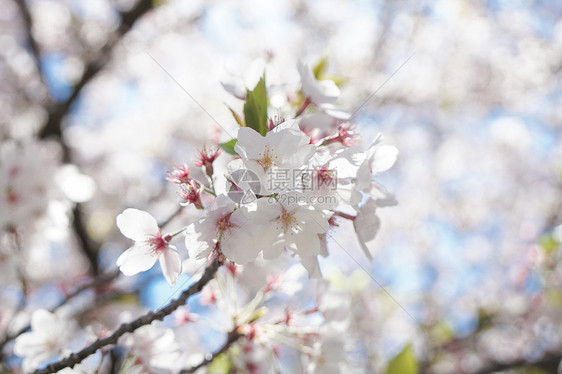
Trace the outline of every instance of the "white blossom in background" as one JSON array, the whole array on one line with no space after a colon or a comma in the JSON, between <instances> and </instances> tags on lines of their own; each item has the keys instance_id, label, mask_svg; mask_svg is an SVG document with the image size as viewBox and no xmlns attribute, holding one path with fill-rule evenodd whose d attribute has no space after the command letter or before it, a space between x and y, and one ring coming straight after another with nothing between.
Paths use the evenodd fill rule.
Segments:
<instances>
[{"instance_id":1,"label":"white blossom in background","mask_svg":"<svg viewBox=\"0 0 562 374\"><path fill-rule=\"evenodd\" d=\"M49 206L54 201L67 204L67 210L73 202L85 202L91 198L95 189L95 184L91 178L82 174L75 165L62 165L60 160L61 150L56 144L33 141L18 143L11 141L5 141L0 144L0 230L7 227L16 228L24 228L31 231L36 223L43 217L55 222L60 219L55 215L50 215Z\"/></svg>"},{"instance_id":2,"label":"white blossom in background","mask_svg":"<svg viewBox=\"0 0 562 374\"><path fill-rule=\"evenodd\" d=\"M303 63L299 60L297 67L300 75L302 86L302 92L304 96L314 104L321 107L325 104L334 104L337 100L340 94L340 90L334 82L330 80L317 80L308 64Z\"/></svg>"},{"instance_id":3,"label":"white blossom in background","mask_svg":"<svg viewBox=\"0 0 562 374\"><path fill-rule=\"evenodd\" d=\"M169 284L173 287L182 268L182 260L174 245L168 244L172 237L168 235L163 236L157 222L149 213L135 209L129 208L124 211L117 218L117 225L120 231L127 237L135 241L134 246L126 250L117 260L117 265L124 274L130 276L149 269L155 264L158 259L163 274Z\"/></svg>"},{"instance_id":4,"label":"white blossom in background","mask_svg":"<svg viewBox=\"0 0 562 374\"><path fill-rule=\"evenodd\" d=\"M17 338L14 348L14 354L24 357L23 364L23 368L25 372L30 372L40 367L42 363L50 359L57 358L62 354L65 349L70 347L71 341L77 332L74 323L48 311L43 309L39 309L32 314L31 321L31 331L24 333Z\"/></svg>"},{"instance_id":5,"label":"white blossom in background","mask_svg":"<svg viewBox=\"0 0 562 374\"><path fill-rule=\"evenodd\" d=\"M361 247L368 258L371 262L373 258L366 244L368 242L373 240L377 234L380 228L380 220L376 214L377 204L375 200L369 197L366 203L365 203L358 209L357 214L353 222L354 228Z\"/></svg>"},{"instance_id":6,"label":"white blossom in background","mask_svg":"<svg viewBox=\"0 0 562 374\"><path fill-rule=\"evenodd\" d=\"M133 333L124 338L122 344L129 349L129 355L132 356L132 370L133 372L170 373L177 364L177 361L180 357L180 349L175 339L175 335L173 330L164 326L151 324L151 325L142 326Z\"/></svg>"}]
</instances>

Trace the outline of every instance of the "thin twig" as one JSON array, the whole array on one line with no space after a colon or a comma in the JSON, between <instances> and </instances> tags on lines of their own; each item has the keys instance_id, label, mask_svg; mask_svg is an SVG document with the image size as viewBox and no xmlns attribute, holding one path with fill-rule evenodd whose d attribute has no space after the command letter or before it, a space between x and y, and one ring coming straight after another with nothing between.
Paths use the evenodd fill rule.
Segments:
<instances>
[{"instance_id":1,"label":"thin twig","mask_svg":"<svg viewBox=\"0 0 562 374\"><path fill-rule=\"evenodd\" d=\"M176 217L181 213L184 207L185 206L179 205L173 213L168 217L166 219L159 223L158 224L159 227L162 228L167 225Z\"/></svg>"},{"instance_id":2,"label":"thin twig","mask_svg":"<svg viewBox=\"0 0 562 374\"><path fill-rule=\"evenodd\" d=\"M26 35L26 43L30 49L37 69L40 76L44 82L44 76L41 65L40 54L39 47L37 42L33 35L33 24L31 16L29 9L25 0L15 0L16 3L20 10L21 15L24 22Z\"/></svg>"},{"instance_id":3,"label":"thin twig","mask_svg":"<svg viewBox=\"0 0 562 374\"><path fill-rule=\"evenodd\" d=\"M126 333L132 332L141 327L149 324L156 320L161 320L168 315L175 311L179 306L184 305L189 297L201 291L204 286L213 278L221 263L216 257L207 268L200 279L181 294L179 298L166 306L155 312L150 312L131 322L123 324L109 336L105 338L97 340L77 353L73 353L66 358L54 363L50 364L43 369L34 371L34 374L44 374L53 373L65 368L70 367L71 368L101 348L112 344L116 344L119 338Z\"/></svg>"},{"instance_id":4,"label":"thin twig","mask_svg":"<svg viewBox=\"0 0 562 374\"><path fill-rule=\"evenodd\" d=\"M87 232L83 214L82 204L76 204L73 210L73 218L72 222L75 235L79 242L79 246L89 262L91 270L94 275L99 275L99 265L97 260L100 247L100 244L93 240Z\"/></svg>"},{"instance_id":5,"label":"thin twig","mask_svg":"<svg viewBox=\"0 0 562 374\"><path fill-rule=\"evenodd\" d=\"M562 358L561 354L547 353L540 359L536 361L529 361L522 359L510 362L493 362L488 366L484 367L477 371L470 374L488 374L522 368L530 368L532 367L544 370L547 373L556 373Z\"/></svg>"},{"instance_id":6,"label":"thin twig","mask_svg":"<svg viewBox=\"0 0 562 374\"><path fill-rule=\"evenodd\" d=\"M228 333L227 339L221 348L210 356L206 358L200 363L188 369L183 369L185 370L180 371L180 374L184 374L193 373L200 368L207 365L213 361L217 357L228 350L239 338L243 336L243 334L239 332L239 327L237 327Z\"/></svg>"},{"instance_id":7,"label":"thin twig","mask_svg":"<svg viewBox=\"0 0 562 374\"><path fill-rule=\"evenodd\" d=\"M83 285L77 288L72 292L70 293L53 308L49 310L52 312L64 305L69 301L77 296L84 291L91 288L97 288L103 285L116 279L120 274L120 270L115 270L115 271L102 275L97 278L91 282ZM6 343L16 338L20 335L32 327L28 324L20 329L14 333L6 336L4 340L0 342L0 352Z\"/></svg>"}]
</instances>

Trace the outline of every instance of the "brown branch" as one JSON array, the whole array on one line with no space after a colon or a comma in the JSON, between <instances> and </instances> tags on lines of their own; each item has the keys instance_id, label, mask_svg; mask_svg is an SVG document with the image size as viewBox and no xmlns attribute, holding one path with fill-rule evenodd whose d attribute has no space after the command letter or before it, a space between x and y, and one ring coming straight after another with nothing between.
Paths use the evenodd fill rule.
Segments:
<instances>
[{"instance_id":1,"label":"brown branch","mask_svg":"<svg viewBox=\"0 0 562 374\"><path fill-rule=\"evenodd\" d=\"M20 11L22 18L24 22L26 35L26 43L29 47L35 63L37 69L42 80L43 80L43 74L41 66L40 55L39 47L36 40L33 35L32 28L33 30L33 25L31 15L29 9L25 0L14 0Z\"/></svg>"},{"instance_id":2,"label":"brown branch","mask_svg":"<svg viewBox=\"0 0 562 374\"><path fill-rule=\"evenodd\" d=\"M150 312L131 322L123 324L109 336L105 338L97 340L77 353L73 353L66 358L54 363L50 364L43 369L34 371L34 374L44 374L53 373L67 367L71 368L101 348L112 344L116 344L119 338L126 333L132 332L141 327L149 324L156 320L161 320L166 316L170 314L180 306L185 304L189 297L201 291L202 289L214 276L221 264L216 257L207 268L200 279L181 294L179 298L166 306L155 312Z\"/></svg>"},{"instance_id":3,"label":"brown branch","mask_svg":"<svg viewBox=\"0 0 562 374\"><path fill-rule=\"evenodd\" d=\"M89 283L83 285L77 288L72 292L70 293L53 308L49 310L52 312L64 305L69 301L77 296L84 291L91 288L97 288L103 285L116 279L120 274L119 269L114 271L100 276L98 278ZM26 331L32 327L28 324L20 329L14 333L6 336L2 342L0 342L0 353L5 344L10 341L16 338L22 334ZM2 357L1 353L0 358Z\"/></svg>"},{"instance_id":4,"label":"brown branch","mask_svg":"<svg viewBox=\"0 0 562 374\"><path fill-rule=\"evenodd\" d=\"M560 354L547 353L540 359L536 361L528 361L523 359L519 359L515 361L502 363L494 362L487 366L470 374L487 374L520 368L531 367L542 369L547 373L557 373L558 368L562 358Z\"/></svg>"},{"instance_id":5,"label":"brown branch","mask_svg":"<svg viewBox=\"0 0 562 374\"><path fill-rule=\"evenodd\" d=\"M97 276L99 273L98 256L100 245L91 238L87 232L82 209L82 204L76 204L73 210L73 218L72 222L75 235L79 242L80 246L90 265L92 273Z\"/></svg>"},{"instance_id":6,"label":"brown branch","mask_svg":"<svg viewBox=\"0 0 562 374\"><path fill-rule=\"evenodd\" d=\"M84 86L92 80L97 74L107 63L114 47L121 39L132 27L139 18L153 8L153 0L139 0L133 8L126 12L120 12L121 23L114 35L110 36L106 45L102 48L97 56L88 62L82 77L74 87L69 97L63 102L55 104L48 109L49 116L46 124L40 132L38 137L42 138L53 136L59 139L65 148L65 155L68 161L68 149L62 140L62 121L81 92Z\"/></svg>"},{"instance_id":7,"label":"brown branch","mask_svg":"<svg viewBox=\"0 0 562 374\"><path fill-rule=\"evenodd\" d=\"M213 361L217 357L228 350L239 338L243 336L243 334L239 332L239 327L235 327L232 331L229 332L226 341L219 350L214 353L210 356L206 358L200 363L188 369L183 369L185 370L180 371L180 374L184 374L193 373L200 368L207 365Z\"/></svg>"}]
</instances>

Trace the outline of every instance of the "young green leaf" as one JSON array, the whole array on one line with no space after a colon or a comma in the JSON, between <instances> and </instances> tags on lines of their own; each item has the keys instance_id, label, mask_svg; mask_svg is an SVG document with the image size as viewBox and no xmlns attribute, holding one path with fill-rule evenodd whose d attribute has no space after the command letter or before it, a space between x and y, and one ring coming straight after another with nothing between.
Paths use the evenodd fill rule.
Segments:
<instances>
[{"instance_id":1,"label":"young green leaf","mask_svg":"<svg viewBox=\"0 0 562 374\"><path fill-rule=\"evenodd\" d=\"M223 143L219 143L219 146L226 152L233 155L238 155L236 151L234 149L235 144L237 143L237 139L233 139L231 140Z\"/></svg>"},{"instance_id":2,"label":"young green leaf","mask_svg":"<svg viewBox=\"0 0 562 374\"><path fill-rule=\"evenodd\" d=\"M407 345L400 353L391 360L386 370L386 374L418 374L418 363L413 353L410 345Z\"/></svg>"},{"instance_id":3,"label":"young green leaf","mask_svg":"<svg viewBox=\"0 0 562 374\"><path fill-rule=\"evenodd\" d=\"M255 130L263 136L267 133L267 95L265 83L265 73L252 91L247 90L247 97L243 109L245 122L246 126Z\"/></svg>"},{"instance_id":4,"label":"young green leaf","mask_svg":"<svg viewBox=\"0 0 562 374\"><path fill-rule=\"evenodd\" d=\"M237 123L242 127L245 127L246 125L240 115L235 111L231 108L227 106Z\"/></svg>"}]
</instances>

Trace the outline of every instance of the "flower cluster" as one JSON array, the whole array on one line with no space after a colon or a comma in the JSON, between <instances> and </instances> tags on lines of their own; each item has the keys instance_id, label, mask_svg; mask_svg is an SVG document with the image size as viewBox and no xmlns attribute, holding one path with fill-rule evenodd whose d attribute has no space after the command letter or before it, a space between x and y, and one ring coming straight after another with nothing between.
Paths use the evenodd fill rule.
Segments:
<instances>
[{"instance_id":1,"label":"flower cluster","mask_svg":"<svg viewBox=\"0 0 562 374\"><path fill-rule=\"evenodd\" d=\"M214 171L213 163L219 158L218 148L210 151L205 147L193 165L204 168L205 181L195 180L190 174L190 167L185 164L170 172L169 181L181 186L182 205L193 205L203 213L185 228L185 245L191 258L200 259L217 256L238 264L247 264L259 257L271 261L285 253L299 258L311 277L321 277L318 256L328 256L327 242L330 226L337 226L336 217L344 217L353 221L358 240L367 256L372 259L366 243L374 239L380 223L376 215L377 208L394 203L394 198L373 177L391 167L395 161L398 153L395 147L383 144L381 135L365 150L355 144L359 143L358 135L349 121L350 116L334 106L340 91L333 81L317 80L308 64L298 63L302 86L294 105L275 117L270 115L264 74L253 90L246 90L244 109L244 118L231 109L239 126L235 139L219 144L228 155L226 173L220 174ZM118 217L118 225L124 235L134 240L136 244L118 259L118 264L125 275L131 275L151 268L158 257L166 280L173 285L181 268L181 259L173 246L169 245L170 235L162 236L155 220L146 212L128 209ZM214 199L204 206L201 194L207 194ZM224 193L217 192L216 185L226 186ZM312 118L323 117L322 126ZM284 121L284 115L294 117Z\"/></svg>"}]
</instances>

